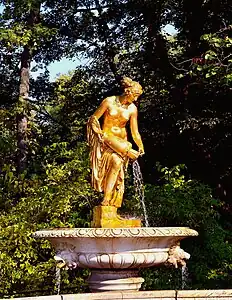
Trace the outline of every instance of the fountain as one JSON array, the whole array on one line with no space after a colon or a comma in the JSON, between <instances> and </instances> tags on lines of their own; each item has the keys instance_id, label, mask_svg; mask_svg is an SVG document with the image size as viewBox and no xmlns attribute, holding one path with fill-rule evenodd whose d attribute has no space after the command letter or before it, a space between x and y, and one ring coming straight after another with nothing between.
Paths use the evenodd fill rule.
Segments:
<instances>
[{"instance_id":1,"label":"fountain","mask_svg":"<svg viewBox=\"0 0 232 300\"><path fill-rule=\"evenodd\" d=\"M129 161L135 161L139 156L144 154L143 144L138 130L137 117L137 108L132 102L143 92L140 85L128 78L124 78L122 83L124 88L124 94L120 96L114 96L106 98L88 122L88 141L91 152L92 178L92 185L97 191L105 193L102 203L93 209L93 220L91 224L92 228L79 228L42 230L34 233L34 237L49 239L56 251L55 259L59 265L69 268L88 268L92 271L88 281L89 287L92 292L131 291L138 291L145 280L139 276L139 269L164 264L170 264L183 267L190 255L180 248L180 241L188 237L199 235L196 231L183 227L141 227L141 219L125 219L117 214L117 209L121 207L124 190L124 175ZM126 131L125 127L128 120L130 121L132 136L140 151L132 150L132 145L126 139ZM147 215L143 196L142 203L146 225L148 225ZM102 116L104 116L103 130L98 120ZM138 172L138 165L136 161L133 167L134 173ZM58 280L60 275L57 271ZM59 284L57 290L59 291Z\"/></svg>"},{"instance_id":2,"label":"fountain","mask_svg":"<svg viewBox=\"0 0 232 300\"><path fill-rule=\"evenodd\" d=\"M182 239L191 236L196 236L197 232L188 228L164 228L150 228L82 228L45 230L39 231L34 234L35 237L48 239L52 244L56 251L55 260L62 263L69 268L88 268L92 271L88 281L91 292L102 291L138 291L144 280L138 274L139 269L163 264L167 263L172 264L176 267L179 265L185 265L185 260L191 256L180 248L179 243Z\"/></svg>"}]
</instances>

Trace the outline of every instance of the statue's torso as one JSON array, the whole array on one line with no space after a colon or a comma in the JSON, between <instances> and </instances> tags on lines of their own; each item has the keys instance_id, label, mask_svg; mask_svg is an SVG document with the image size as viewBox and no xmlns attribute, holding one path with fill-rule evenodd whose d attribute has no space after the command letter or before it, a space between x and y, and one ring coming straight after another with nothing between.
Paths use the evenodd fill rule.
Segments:
<instances>
[{"instance_id":1,"label":"statue's torso","mask_svg":"<svg viewBox=\"0 0 232 300\"><path fill-rule=\"evenodd\" d=\"M108 108L104 114L103 132L109 135L114 135L121 138L126 140L127 138L127 134L125 126L130 117L131 113L131 105L129 105L126 109L117 102L117 96L113 96L108 98Z\"/></svg>"}]
</instances>

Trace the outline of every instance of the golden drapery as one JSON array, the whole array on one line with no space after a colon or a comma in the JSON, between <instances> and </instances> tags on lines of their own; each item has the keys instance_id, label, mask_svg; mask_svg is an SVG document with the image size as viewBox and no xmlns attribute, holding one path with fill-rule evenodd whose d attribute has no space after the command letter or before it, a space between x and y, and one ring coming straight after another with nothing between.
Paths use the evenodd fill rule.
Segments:
<instances>
[{"instance_id":1,"label":"golden drapery","mask_svg":"<svg viewBox=\"0 0 232 300\"><path fill-rule=\"evenodd\" d=\"M108 175L112 167L112 154L117 155L122 162L113 190L110 202L109 203L110 206L121 207L122 200L124 192L124 181L125 173L128 163L128 158L126 155L128 150L131 149L131 144L128 142L118 137L112 135L108 137L101 129L100 124L98 120L94 115L88 120L87 127L87 138L90 148L90 158L91 162L92 172L91 182L94 189L100 192L105 192L107 181ZM109 140L113 142L112 144L119 143L120 145L120 149L125 148L124 154L116 150L114 146L113 149L111 143Z\"/></svg>"}]
</instances>

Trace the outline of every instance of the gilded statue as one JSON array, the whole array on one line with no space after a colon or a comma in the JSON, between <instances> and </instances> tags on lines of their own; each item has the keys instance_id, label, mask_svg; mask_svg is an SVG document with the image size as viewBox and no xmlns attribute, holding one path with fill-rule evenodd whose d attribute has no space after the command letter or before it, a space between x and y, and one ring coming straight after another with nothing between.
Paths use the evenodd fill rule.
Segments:
<instances>
[{"instance_id":1,"label":"gilded statue","mask_svg":"<svg viewBox=\"0 0 232 300\"><path fill-rule=\"evenodd\" d=\"M94 213L94 220L93 225L96 227L104 227L96 221L105 213L113 215L116 214L117 208L121 207L124 191L124 181L125 173L129 160L136 160L139 156L144 154L144 147L138 129L138 123L137 119L138 111L136 106L133 102L142 94L142 86L137 82L126 77L122 79L122 84L124 91L122 95L108 97L104 99L98 108L88 121L87 126L87 136L90 147L90 151L92 174L91 182L94 189L105 194L102 201L101 206L95 208ZM138 151L131 148L132 144L127 140L126 122L130 122L130 128L133 139L138 147ZM102 128L99 122L100 117L103 117L103 123ZM117 215L117 220L124 220ZM131 223L126 221L123 223Z\"/></svg>"}]
</instances>

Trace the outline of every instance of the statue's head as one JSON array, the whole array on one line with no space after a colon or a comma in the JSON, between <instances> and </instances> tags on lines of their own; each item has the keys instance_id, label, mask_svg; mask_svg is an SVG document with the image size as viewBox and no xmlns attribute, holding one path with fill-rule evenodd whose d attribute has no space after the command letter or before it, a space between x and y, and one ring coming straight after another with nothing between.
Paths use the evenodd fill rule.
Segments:
<instances>
[{"instance_id":1,"label":"statue's head","mask_svg":"<svg viewBox=\"0 0 232 300\"><path fill-rule=\"evenodd\" d=\"M138 82L134 81L128 77L124 77L121 82L122 85L124 89L124 94L126 95L128 102L132 102L136 100L142 93L143 92L142 87Z\"/></svg>"}]
</instances>

